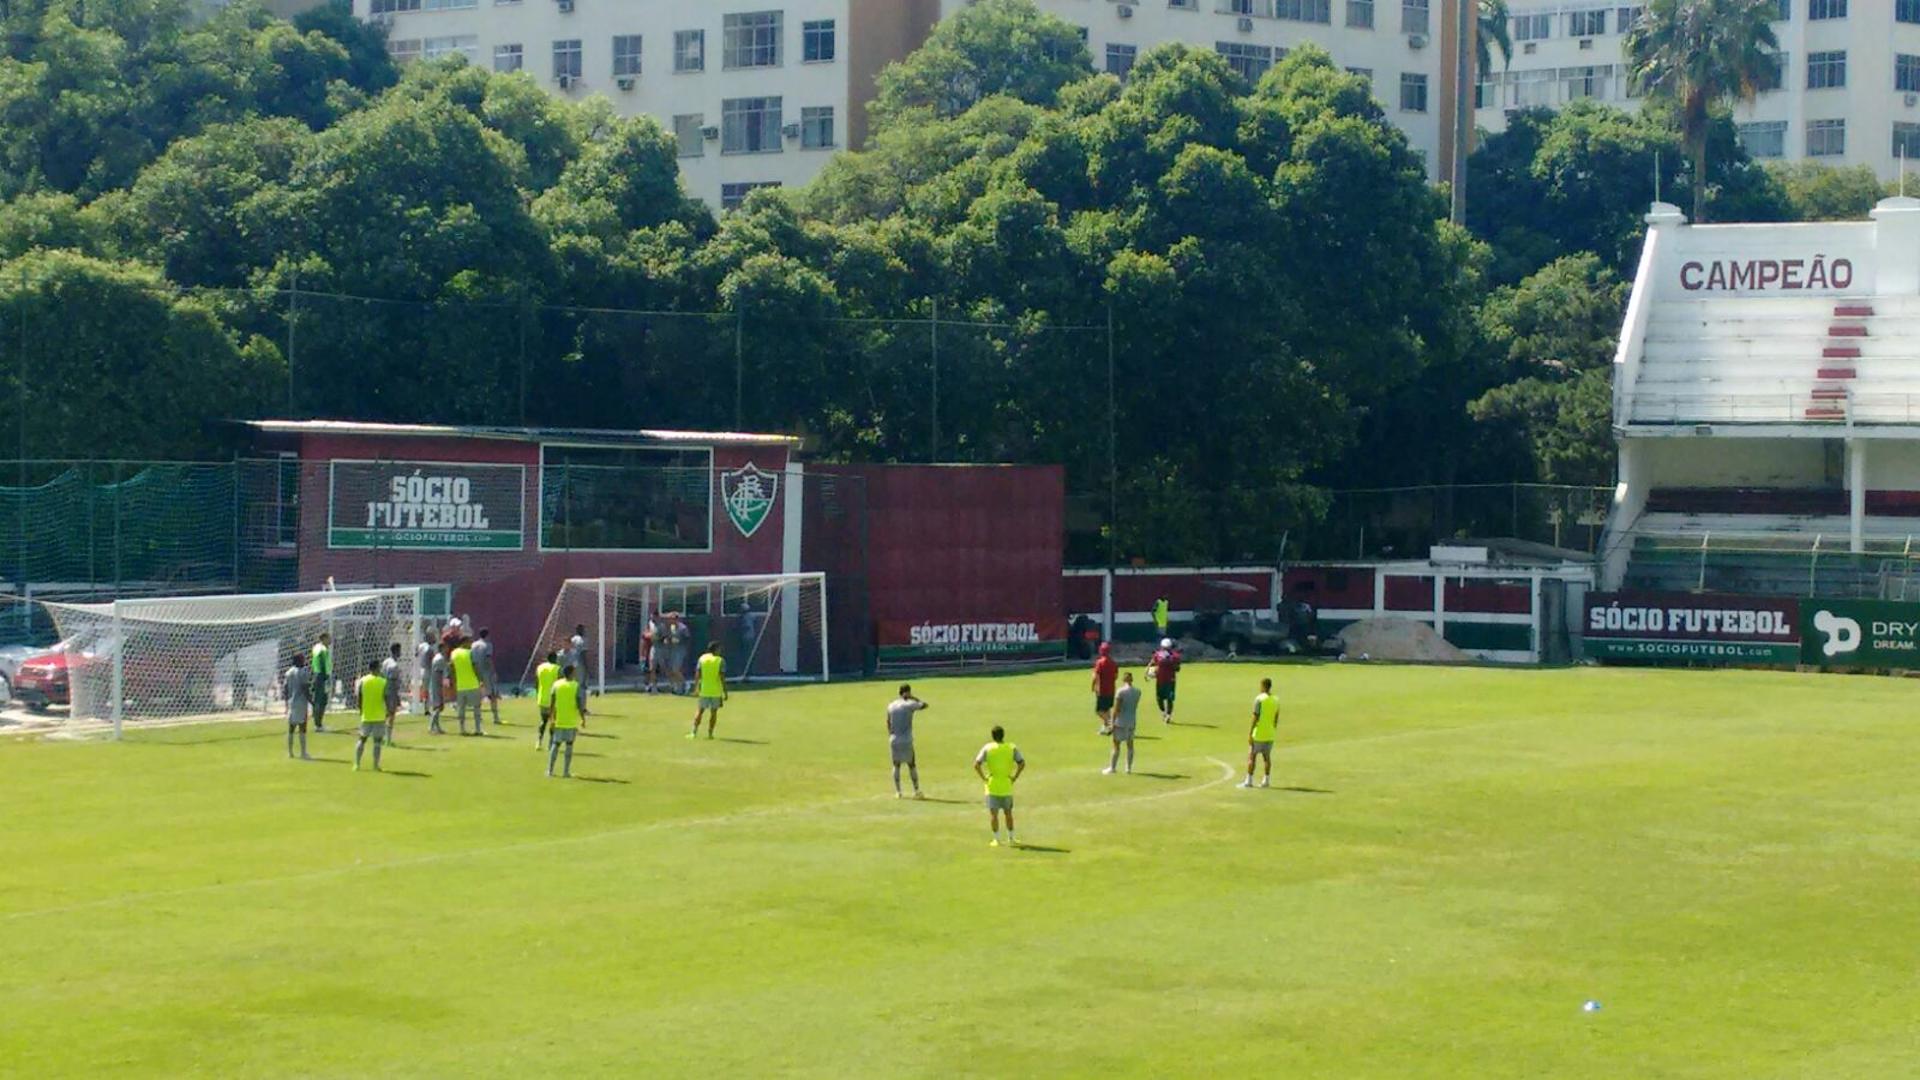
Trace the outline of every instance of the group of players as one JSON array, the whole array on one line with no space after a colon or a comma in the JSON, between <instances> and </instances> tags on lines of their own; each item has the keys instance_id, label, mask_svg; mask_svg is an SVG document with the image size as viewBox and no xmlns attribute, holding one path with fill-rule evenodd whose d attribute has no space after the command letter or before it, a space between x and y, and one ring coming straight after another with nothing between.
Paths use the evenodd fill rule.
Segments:
<instances>
[{"instance_id":1,"label":"group of players","mask_svg":"<svg viewBox=\"0 0 1920 1080\"><path fill-rule=\"evenodd\" d=\"M445 734L439 719L449 700L455 705L460 734L467 735L467 714L472 711L474 736L483 734L482 703L490 704L495 725L500 726L499 685L488 628L469 638L460 619L451 619L436 641L430 636L417 647L418 692L429 717L429 734ZM570 778L575 739L589 716L585 673L586 627L578 624L564 647L549 651L534 672L539 724L533 745L548 750L546 776ZM1112 750L1103 774L1112 774L1134 770L1138 708L1143 695L1130 672L1122 672L1109 643L1100 644L1090 683L1101 736L1111 738ZM287 710L287 755L307 760L307 724L322 732L333 675L330 635L322 632L308 654L295 656L281 683ZM353 767L358 771L368 744L373 745L372 768L379 771L383 746L393 743L394 725L402 700L401 645L394 643L386 660L372 659L351 690L360 720ZM1008 846L1014 844L1013 785L1026 769L1025 757L996 724L972 765L984 785L993 845L1000 845L1000 818L1005 816ZM895 796L904 799L900 770L905 766L915 799L923 798L913 738L915 715L929 707L904 684L885 712ZM1263 678L1251 711L1246 777L1239 787L1253 788L1257 762L1266 765L1259 787L1270 786L1279 705L1270 678ZM687 739L698 738L704 719L709 740L728 697L725 666L718 642L709 642L690 681L699 701ZM1147 665L1163 724L1174 725L1178 678L1184 659L1170 638L1162 638ZM657 643L643 653L653 693Z\"/></svg>"}]
</instances>

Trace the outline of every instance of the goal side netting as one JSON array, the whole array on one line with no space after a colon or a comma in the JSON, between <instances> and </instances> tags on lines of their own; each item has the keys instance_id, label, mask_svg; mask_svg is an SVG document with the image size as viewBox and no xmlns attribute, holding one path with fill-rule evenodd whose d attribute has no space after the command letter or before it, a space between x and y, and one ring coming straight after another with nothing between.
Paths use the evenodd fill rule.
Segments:
<instances>
[{"instance_id":1,"label":"goal side netting","mask_svg":"<svg viewBox=\"0 0 1920 1080\"><path fill-rule=\"evenodd\" d=\"M568 579L562 584L522 678L523 685L533 683L534 669L550 651L585 668L583 675L597 691L653 685L674 690L692 677L696 660L710 642L719 642L730 681L825 681L828 677L828 640L825 574L817 573L745 576ZM575 636L584 639L576 655Z\"/></svg>"},{"instance_id":2,"label":"goal side netting","mask_svg":"<svg viewBox=\"0 0 1920 1080\"><path fill-rule=\"evenodd\" d=\"M334 709L346 709L354 681L398 642L403 648L402 678L411 670L409 647L421 635L417 588L295 593L159 597L76 604L44 602L65 652L73 720L113 720L116 734L126 722L284 714L282 676L297 655L309 655L322 634L329 634L333 673L327 688Z\"/></svg>"}]
</instances>

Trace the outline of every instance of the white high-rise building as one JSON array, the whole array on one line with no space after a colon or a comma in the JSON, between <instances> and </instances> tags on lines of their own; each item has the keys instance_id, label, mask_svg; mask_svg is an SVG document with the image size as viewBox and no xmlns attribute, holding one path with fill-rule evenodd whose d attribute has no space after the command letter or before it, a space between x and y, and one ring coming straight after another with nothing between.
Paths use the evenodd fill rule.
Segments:
<instances>
[{"instance_id":1,"label":"white high-rise building","mask_svg":"<svg viewBox=\"0 0 1920 1080\"><path fill-rule=\"evenodd\" d=\"M1871 166L1883 179L1896 177L1902 156L1920 159L1920 0L1780 0L1780 19L1772 25L1780 47L1780 75L1750 103L1736 104L1735 117L1743 144L1754 157ZM1514 49L1511 65L1477 85L1476 123L1491 132L1504 129L1509 111L1532 106L1556 107L1584 97L1626 108L1638 107L1627 78L1623 36L1641 7L1593 0L1513 0L1511 30Z\"/></svg>"},{"instance_id":2,"label":"white high-rise building","mask_svg":"<svg viewBox=\"0 0 1920 1080\"><path fill-rule=\"evenodd\" d=\"M623 115L651 115L675 135L687 191L722 209L731 208L758 185L802 185L818 174L836 150L863 146L876 75L920 46L937 20L964 7L967 0L354 0L355 14L387 24L390 50L402 62L457 53L496 71L527 71L553 92L574 98L603 93ZM1040 8L1084 29L1096 67L1124 76L1136 57L1165 42L1182 41L1218 51L1243 73L1256 77L1292 48L1311 41L1328 50L1339 64L1369 76L1388 116L1405 131L1435 177L1448 175L1455 81L1452 75L1455 0L1036 0Z\"/></svg>"},{"instance_id":3,"label":"white high-rise building","mask_svg":"<svg viewBox=\"0 0 1920 1080\"><path fill-rule=\"evenodd\" d=\"M1084 29L1095 67L1123 76L1139 55L1164 42L1179 41L1218 51L1245 76L1256 78L1295 47L1312 42L1327 51L1339 65L1369 78L1388 118L1404 131L1436 180L1449 175L1452 152L1456 0L1036 0L1037 7ZM971 0L942 0L943 15L964 8Z\"/></svg>"},{"instance_id":4,"label":"white high-rise building","mask_svg":"<svg viewBox=\"0 0 1920 1080\"><path fill-rule=\"evenodd\" d=\"M879 70L918 47L938 16L935 0L469 0L354 0L355 14L388 23L390 51L401 61L458 53L495 71L526 71L555 93L570 97L604 95L625 115L651 115L676 137L686 189L714 206L729 209L757 186L804 184L818 173L836 150L861 144L866 132L866 109Z\"/></svg>"}]
</instances>

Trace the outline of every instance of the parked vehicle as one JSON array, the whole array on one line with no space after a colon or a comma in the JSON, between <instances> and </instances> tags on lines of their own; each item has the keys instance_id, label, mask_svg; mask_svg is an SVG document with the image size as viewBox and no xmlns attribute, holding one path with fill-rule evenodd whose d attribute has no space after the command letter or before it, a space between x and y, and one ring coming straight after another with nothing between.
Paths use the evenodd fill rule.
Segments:
<instances>
[{"instance_id":1,"label":"parked vehicle","mask_svg":"<svg viewBox=\"0 0 1920 1080\"><path fill-rule=\"evenodd\" d=\"M1195 614L1193 635L1207 644L1233 654L1322 655L1330 651L1330 644L1319 635L1316 610L1306 602L1283 600L1277 607L1269 608L1262 590L1246 583L1210 578L1201 583L1204 601Z\"/></svg>"}]
</instances>

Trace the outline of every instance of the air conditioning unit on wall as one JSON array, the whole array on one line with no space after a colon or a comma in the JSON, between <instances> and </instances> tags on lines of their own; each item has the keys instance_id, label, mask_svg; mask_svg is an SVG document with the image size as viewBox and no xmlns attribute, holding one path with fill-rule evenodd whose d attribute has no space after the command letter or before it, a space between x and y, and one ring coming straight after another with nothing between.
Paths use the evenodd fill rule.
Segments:
<instances>
[{"instance_id":1,"label":"air conditioning unit on wall","mask_svg":"<svg viewBox=\"0 0 1920 1080\"><path fill-rule=\"evenodd\" d=\"M1254 31L1254 24L1252 18L1243 16L1238 19L1237 26L1239 31L1245 33Z\"/></svg>"},{"instance_id":2,"label":"air conditioning unit on wall","mask_svg":"<svg viewBox=\"0 0 1920 1080\"><path fill-rule=\"evenodd\" d=\"M1428 43L1428 37L1424 34L1415 33L1408 36L1407 40L1410 48L1416 50L1424 49Z\"/></svg>"},{"instance_id":3,"label":"air conditioning unit on wall","mask_svg":"<svg viewBox=\"0 0 1920 1080\"><path fill-rule=\"evenodd\" d=\"M1116 9L1118 17L1122 19L1130 19L1134 14L1132 6L1125 4L1120 4Z\"/></svg>"}]
</instances>

